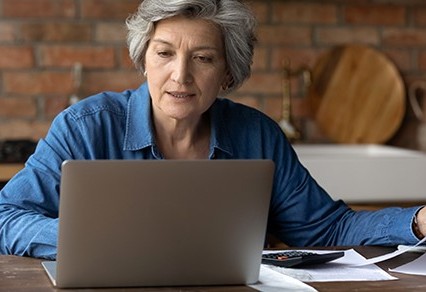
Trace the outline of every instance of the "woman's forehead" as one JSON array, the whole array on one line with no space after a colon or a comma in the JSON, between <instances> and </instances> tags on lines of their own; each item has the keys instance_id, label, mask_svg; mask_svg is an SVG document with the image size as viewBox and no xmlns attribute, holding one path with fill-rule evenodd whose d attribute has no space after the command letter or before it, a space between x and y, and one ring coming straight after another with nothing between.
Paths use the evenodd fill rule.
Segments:
<instances>
[{"instance_id":1,"label":"woman's forehead","mask_svg":"<svg viewBox=\"0 0 426 292\"><path fill-rule=\"evenodd\" d=\"M158 41L175 45L181 42L189 42L194 46L214 49L219 50L223 50L223 40L222 33L217 24L216 24L211 21L199 18L190 18L182 16L174 16L176 17L167 18L156 23L154 31L151 40Z\"/></svg>"}]
</instances>

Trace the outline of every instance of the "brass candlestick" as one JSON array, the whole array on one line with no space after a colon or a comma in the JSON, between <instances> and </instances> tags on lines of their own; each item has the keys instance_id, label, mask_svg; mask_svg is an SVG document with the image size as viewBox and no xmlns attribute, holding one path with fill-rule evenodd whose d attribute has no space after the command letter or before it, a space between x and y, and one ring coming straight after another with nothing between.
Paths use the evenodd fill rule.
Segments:
<instances>
[{"instance_id":1,"label":"brass candlestick","mask_svg":"<svg viewBox=\"0 0 426 292\"><path fill-rule=\"evenodd\" d=\"M286 58L283 62L282 81L282 114L280 122L279 121L280 126L286 135L288 139L292 140L296 140L300 138L300 133L292 123L291 106L291 79L294 77L298 77L302 76L303 88L305 93L311 82L311 73L308 67L302 66L294 70L291 67L290 60Z\"/></svg>"}]
</instances>

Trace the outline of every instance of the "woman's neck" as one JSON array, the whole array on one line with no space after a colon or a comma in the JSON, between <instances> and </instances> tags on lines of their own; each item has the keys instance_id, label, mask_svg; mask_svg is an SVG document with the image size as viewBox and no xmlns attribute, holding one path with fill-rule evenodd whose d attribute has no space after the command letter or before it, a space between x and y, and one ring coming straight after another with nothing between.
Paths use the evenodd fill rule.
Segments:
<instances>
[{"instance_id":1,"label":"woman's neck","mask_svg":"<svg viewBox=\"0 0 426 292\"><path fill-rule=\"evenodd\" d=\"M154 122L155 126L156 142L164 158L169 159L207 159L209 154L210 136L210 123L207 115L203 115L198 121L187 121L169 120L166 122L161 122L157 120Z\"/></svg>"}]
</instances>

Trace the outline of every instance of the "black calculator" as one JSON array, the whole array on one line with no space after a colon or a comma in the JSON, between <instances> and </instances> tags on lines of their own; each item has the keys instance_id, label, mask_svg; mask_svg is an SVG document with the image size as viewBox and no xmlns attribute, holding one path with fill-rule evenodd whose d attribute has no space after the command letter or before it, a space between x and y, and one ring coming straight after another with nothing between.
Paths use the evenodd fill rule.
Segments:
<instances>
[{"instance_id":1,"label":"black calculator","mask_svg":"<svg viewBox=\"0 0 426 292\"><path fill-rule=\"evenodd\" d=\"M309 251L281 251L281 252L265 254L262 255L262 264L273 265L275 266L296 268L321 264L331 261L344 256L344 251L339 252L317 253Z\"/></svg>"}]
</instances>

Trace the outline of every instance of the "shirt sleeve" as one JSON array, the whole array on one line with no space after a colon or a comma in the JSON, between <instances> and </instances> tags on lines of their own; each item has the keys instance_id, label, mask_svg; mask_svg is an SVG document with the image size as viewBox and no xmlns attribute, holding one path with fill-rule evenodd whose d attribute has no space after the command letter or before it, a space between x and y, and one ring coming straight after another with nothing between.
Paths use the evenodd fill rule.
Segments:
<instances>
[{"instance_id":1,"label":"shirt sleeve","mask_svg":"<svg viewBox=\"0 0 426 292\"><path fill-rule=\"evenodd\" d=\"M275 158L276 168L274 190L270 212L270 231L284 242L292 246L340 246L363 245L383 245L414 244L419 241L412 231L412 219L419 207L407 208L386 208L376 211L355 211L351 209L341 200L334 201L328 194L315 180L301 163L291 146L284 138L274 144L279 146L275 151Z\"/></svg>"},{"instance_id":2,"label":"shirt sleeve","mask_svg":"<svg viewBox=\"0 0 426 292\"><path fill-rule=\"evenodd\" d=\"M40 140L33 155L27 161L24 168L13 177L3 188L0 192L0 253L51 259L56 257L58 221L60 174L60 168L63 161L71 157L69 141L76 140L69 137L77 131L71 128L64 115L60 115L54 121L46 139Z\"/></svg>"}]
</instances>

